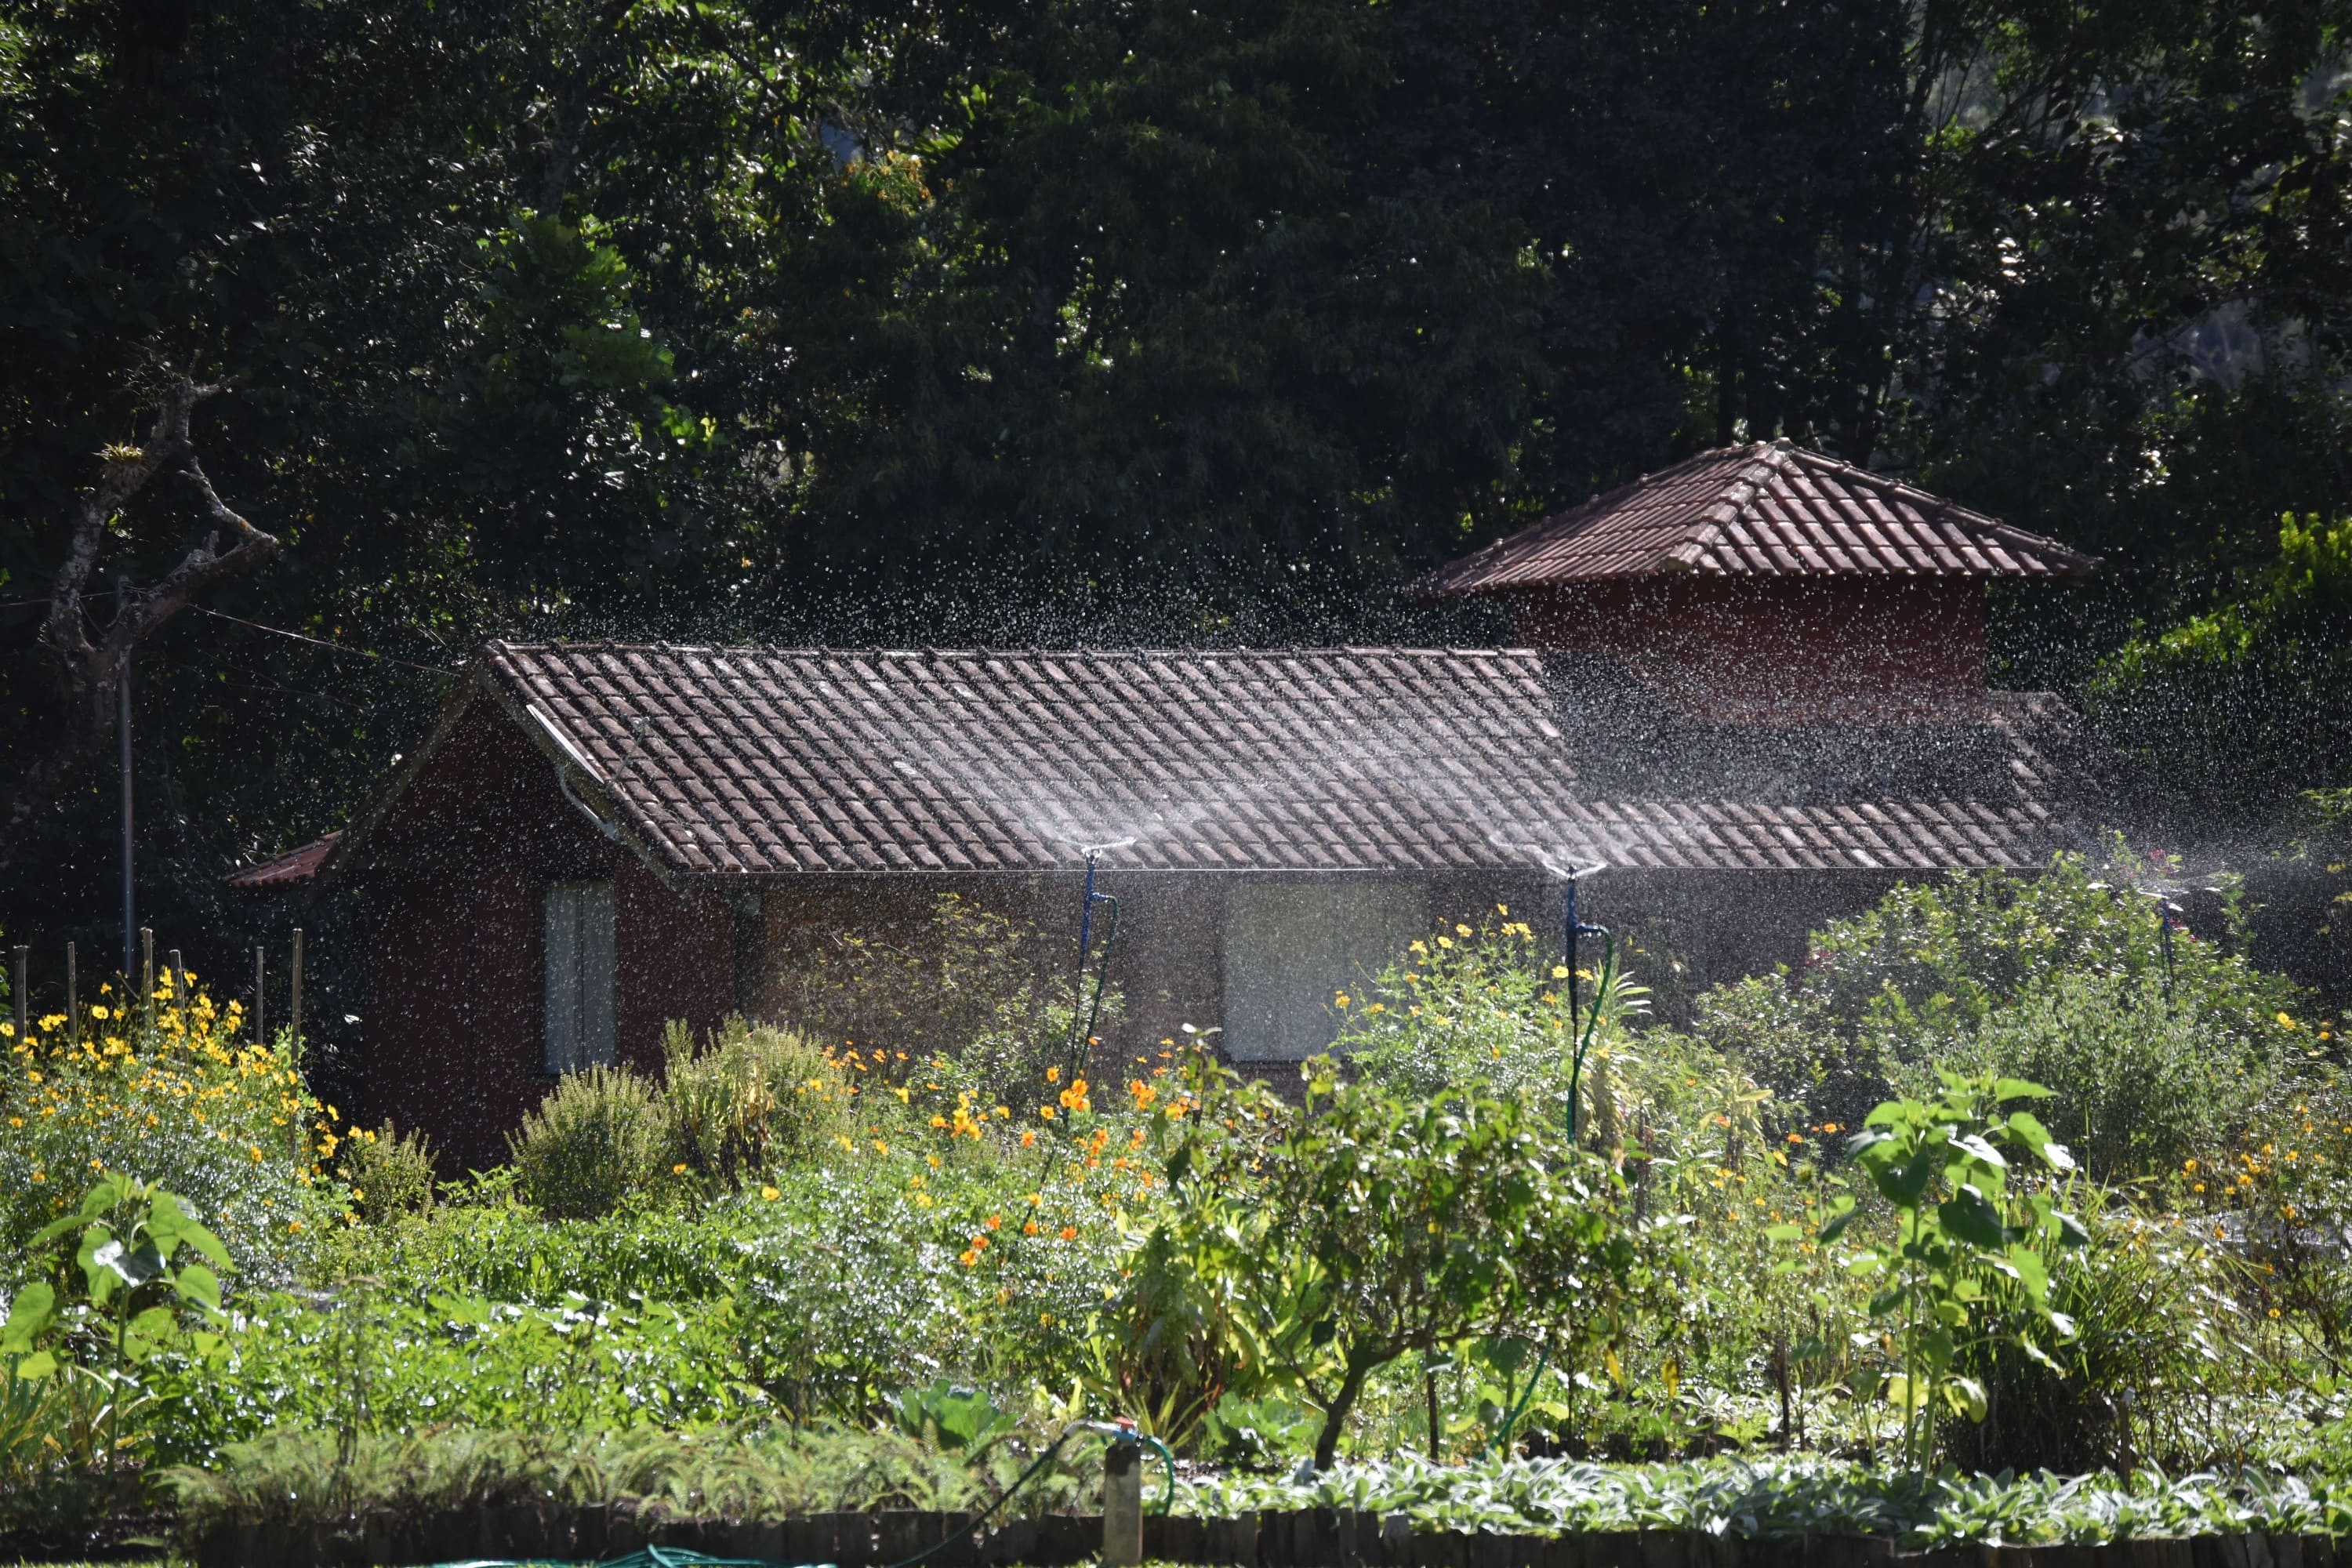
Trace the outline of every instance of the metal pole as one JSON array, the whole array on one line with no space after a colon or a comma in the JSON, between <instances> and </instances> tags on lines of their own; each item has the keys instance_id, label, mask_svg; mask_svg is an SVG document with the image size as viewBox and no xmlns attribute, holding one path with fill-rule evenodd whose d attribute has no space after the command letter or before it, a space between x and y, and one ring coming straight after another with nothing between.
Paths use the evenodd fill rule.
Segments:
<instances>
[{"instance_id":1,"label":"metal pole","mask_svg":"<svg viewBox=\"0 0 2352 1568\"><path fill-rule=\"evenodd\" d=\"M1081 985L1090 946L1091 912L1096 898L1095 889L1097 853L1089 851L1087 857L1087 870L1082 911L1078 965Z\"/></svg>"},{"instance_id":2,"label":"metal pole","mask_svg":"<svg viewBox=\"0 0 2352 1568\"><path fill-rule=\"evenodd\" d=\"M127 649L118 679L118 721L120 757L123 972L127 982L133 973L133 937L135 926L133 753L131 685L131 659ZM129 581L127 576L116 576L115 608L118 622L128 610Z\"/></svg>"},{"instance_id":3,"label":"metal pole","mask_svg":"<svg viewBox=\"0 0 2352 1568\"><path fill-rule=\"evenodd\" d=\"M1565 879L1565 966L1568 970L1567 985L1570 1018L1570 1039L1572 1048L1578 1037L1579 1007L1577 987L1577 966L1580 934L1578 902L1578 879L1572 868Z\"/></svg>"},{"instance_id":4,"label":"metal pole","mask_svg":"<svg viewBox=\"0 0 2352 1568\"><path fill-rule=\"evenodd\" d=\"M304 932L302 928L294 928L291 934L289 1028L296 1058L299 1059L301 1050L304 952Z\"/></svg>"}]
</instances>

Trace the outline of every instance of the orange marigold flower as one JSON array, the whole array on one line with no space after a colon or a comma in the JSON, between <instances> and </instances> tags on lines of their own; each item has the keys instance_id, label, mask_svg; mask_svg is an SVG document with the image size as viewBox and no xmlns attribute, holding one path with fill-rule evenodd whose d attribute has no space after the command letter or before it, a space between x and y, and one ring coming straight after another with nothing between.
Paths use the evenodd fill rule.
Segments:
<instances>
[{"instance_id":1,"label":"orange marigold flower","mask_svg":"<svg viewBox=\"0 0 2352 1568\"><path fill-rule=\"evenodd\" d=\"M1066 1241L1075 1240L1078 1234L1076 1228L1073 1226L1065 1226L1058 1234L1060 1239Z\"/></svg>"}]
</instances>

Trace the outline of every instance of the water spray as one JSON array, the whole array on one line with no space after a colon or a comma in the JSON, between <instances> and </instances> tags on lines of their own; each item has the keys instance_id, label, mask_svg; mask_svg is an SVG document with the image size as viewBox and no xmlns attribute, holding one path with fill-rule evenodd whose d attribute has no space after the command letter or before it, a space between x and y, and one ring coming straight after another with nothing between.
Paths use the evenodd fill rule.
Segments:
<instances>
[{"instance_id":1,"label":"water spray","mask_svg":"<svg viewBox=\"0 0 2352 1568\"><path fill-rule=\"evenodd\" d=\"M1086 881L1082 903L1076 986L1073 998L1074 1034L1070 1042L1070 1065L1074 1079L1085 1068L1089 1043L1094 1039L1117 931L1121 901L1115 896L1098 892L1096 886L1098 858L1107 851L1132 846L1137 840L1131 836L1105 843L1078 846L1086 859ZM1076 1000L1085 994L1087 969L1093 948L1091 932L1093 911L1097 903L1108 905L1106 932L1096 973L1093 996L1081 1023Z\"/></svg>"}]
</instances>

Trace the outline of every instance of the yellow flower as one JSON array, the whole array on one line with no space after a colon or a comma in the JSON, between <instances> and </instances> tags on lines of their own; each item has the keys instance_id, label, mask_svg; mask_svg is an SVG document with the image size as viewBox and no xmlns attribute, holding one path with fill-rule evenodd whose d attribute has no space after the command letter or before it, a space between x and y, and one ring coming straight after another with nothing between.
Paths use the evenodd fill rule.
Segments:
<instances>
[{"instance_id":1,"label":"yellow flower","mask_svg":"<svg viewBox=\"0 0 2352 1568\"><path fill-rule=\"evenodd\" d=\"M761 1189L761 1194L763 1200L773 1202L781 1196L779 1189L772 1185L763 1185Z\"/></svg>"},{"instance_id":2,"label":"yellow flower","mask_svg":"<svg viewBox=\"0 0 2352 1568\"><path fill-rule=\"evenodd\" d=\"M1026 1148L1034 1146L1037 1136L1034 1130L1025 1130L1022 1132L1020 1141L1022 1147Z\"/></svg>"},{"instance_id":3,"label":"yellow flower","mask_svg":"<svg viewBox=\"0 0 2352 1568\"><path fill-rule=\"evenodd\" d=\"M1058 1066L1049 1066L1045 1072L1046 1080L1050 1083L1058 1082L1060 1075L1060 1069Z\"/></svg>"},{"instance_id":4,"label":"yellow flower","mask_svg":"<svg viewBox=\"0 0 2352 1568\"><path fill-rule=\"evenodd\" d=\"M2291 1030L2296 1026L2295 1022L2285 1011L2276 1013L2276 1020L2283 1028Z\"/></svg>"},{"instance_id":5,"label":"yellow flower","mask_svg":"<svg viewBox=\"0 0 2352 1568\"><path fill-rule=\"evenodd\" d=\"M1472 929L1465 924L1456 924L1455 931L1457 935L1464 938L1468 938L1473 934Z\"/></svg>"},{"instance_id":6,"label":"yellow flower","mask_svg":"<svg viewBox=\"0 0 2352 1568\"><path fill-rule=\"evenodd\" d=\"M1556 964L1551 968L1550 978L1557 980L1563 980L1570 978L1570 970L1565 964Z\"/></svg>"},{"instance_id":7,"label":"yellow flower","mask_svg":"<svg viewBox=\"0 0 2352 1568\"><path fill-rule=\"evenodd\" d=\"M1426 954L1428 949L1423 942L1417 940L1410 944L1409 951L1415 953Z\"/></svg>"},{"instance_id":8,"label":"yellow flower","mask_svg":"<svg viewBox=\"0 0 2352 1568\"><path fill-rule=\"evenodd\" d=\"M1339 1007L1344 1009L1350 1005L1350 998L1348 993L1344 991L1335 993L1335 1005Z\"/></svg>"},{"instance_id":9,"label":"yellow flower","mask_svg":"<svg viewBox=\"0 0 2352 1568\"><path fill-rule=\"evenodd\" d=\"M688 1165L684 1163L677 1163L673 1165L673 1174L681 1175L687 1173Z\"/></svg>"},{"instance_id":10,"label":"yellow flower","mask_svg":"<svg viewBox=\"0 0 2352 1568\"><path fill-rule=\"evenodd\" d=\"M1050 1121L1055 1118L1055 1111L1053 1107L1041 1105L1038 1109L1038 1113L1042 1119ZM1024 1143L1029 1140L1024 1139Z\"/></svg>"}]
</instances>

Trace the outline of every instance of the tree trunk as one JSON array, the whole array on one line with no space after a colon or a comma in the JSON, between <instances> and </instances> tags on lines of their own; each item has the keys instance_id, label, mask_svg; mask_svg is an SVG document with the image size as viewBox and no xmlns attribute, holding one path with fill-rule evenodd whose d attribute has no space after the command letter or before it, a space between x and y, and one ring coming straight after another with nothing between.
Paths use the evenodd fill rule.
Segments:
<instances>
[{"instance_id":1,"label":"tree trunk","mask_svg":"<svg viewBox=\"0 0 2352 1568\"><path fill-rule=\"evenodd\" d=\"M151 433L138 451L110 450L99 483L78 500L68 552L55 579L42 638L58 675L66 710L66 721L46 748L37 751L16 782L0 811L0 867L6 867L22 849L30 822L60 800L101 748L114 723L116 696L135 650L210 584L258 564L278 552L279 542L224 505L195 457L188 422L195 406L226 389L181 377L164 395ZM196 491L203 509L216 529L157 584L134 593L96 642L87 633L83 603L107 538L108 525L121 507L164 468L175 466ZM217 548L222 528L236 540L225 553Z\"/></svg>"},{"instance_id":2,"label":"tree trunk","mask_svg":"<svg viewBox=\"0 0 2352 1568\"><path fill-rule=\"evenodd\" d=\"M1313 1464L1318 1471L1328 1469L1335 1462L1337 1446L1353 1405L1370 1373L1391 1357L1384 1356L1360 1362L1351 1354L1342 1383L1327 1409L1325 1422L1317 1442Z\"/></svg>"}]
</instances>

